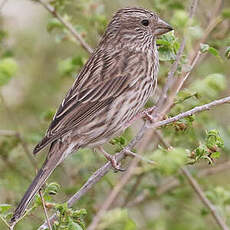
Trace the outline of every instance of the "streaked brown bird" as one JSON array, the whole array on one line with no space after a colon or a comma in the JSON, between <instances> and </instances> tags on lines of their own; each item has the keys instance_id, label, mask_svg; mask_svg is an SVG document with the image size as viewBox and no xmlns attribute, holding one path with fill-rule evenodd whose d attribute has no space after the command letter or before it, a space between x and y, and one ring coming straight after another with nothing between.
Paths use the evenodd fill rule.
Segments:
<instances>
[{"instance_id":1,"label":"streaked brown bird","mask_svg":"<svg viewBox=\"0 0 230 230\"><path fill-rule=\"evenodd\" d=\"M100 146L113 136L124 129L125 125L139 113L156 87L159 62L156 44L156 37L172 30L172 27L162 20L153 12L139 8L126 8L118 11L114 16L108 26L98 46L80 72L75 81L72 87L67 94L56 113L45 136L38 145L34 148L34 155L46 146L51 143L50 149L46 160L41 168L16 209L10 223L14 224L24 213L28 205L53 171L68 155L80 148L89 147L95 148ZM103 152L115 168L120 169L113 156Z\"/></svg>"}]
</instances>

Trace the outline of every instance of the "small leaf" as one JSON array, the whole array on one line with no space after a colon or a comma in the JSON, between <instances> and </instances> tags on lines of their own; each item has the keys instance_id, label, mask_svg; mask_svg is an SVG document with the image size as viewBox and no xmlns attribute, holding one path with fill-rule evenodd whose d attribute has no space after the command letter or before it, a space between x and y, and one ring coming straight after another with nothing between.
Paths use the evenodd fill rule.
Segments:
<instances>
[{"instance_id":1,"label":"small leaf","mask_svg":"<svg viewBox=\"0 0 230 230\"><path fill-rule=\"evenodd\" d=\"M0 86L7 84L11 78L15 75L18 68L18 66L14 59L12 58L5 58L0 61Z\"/></svg>"},{"instance_id":2,"label":"small leaf","mask_svg":"<svg viewBox=\"0 0 230 230\"><path fill-rule=\"evenodd\" d=\"M230 59L230 46L228 47L227 48L225 52L225 57L228 59Z\"/></svg>"},{"instance_id":3,"label":"small leaf","mask_svg":"<svg viewBox=\"0 0 230 230\"><path fill-rule=\"evenodd\" d=\"M56 195L57 193L60 189L60 185L58 183L54 182L50 183L47 187L46 186L45 193L51 195Z\"/></svg>"},{"instance_id":4,"label":"small leaf","mask_svg":"<svg viewBox=\"0 0 230 230\"><path fill-rule=\"evenodd\" d=\"M0 214L3 214L7 212L12 206L9 204L0 204Z\"/></svg>"},{"instance_id":5,"label":"small leaf","mask_svg":"<svg viewBox=\"0 0 230 230\"><path fill-rule=\"evenodd\" d=\"M173 17L171 21L171 23L177 27L182 28L182 29L185 28L189 20L188 13L187 15L186 11L182 10L176 10L173 15Z\"/></svg>"},{"instance_id":6,"label":"small leaf","mask_svg":"<svg viewBox=\"0 0 230 230\"><path fill-rule=\"evenodd\" d=\"M230 8L225 8L224 10L223 8L222 14L223 18L230 18Z\"/></svg>"},{"instance_id":7,"label":"small leaf","mask_svg":"<svg viewBox=\"0 0 230 230\"><path fill-rule=\"evenodd\" d=\"M201 43L200 45L200 49L202 53L204 53L208 51L210 47L208 44L205 44Z\"/></svg>"},{"instance_id":8,"label":"small leaf","mask_svg":"<svg viewBox=\"0 0 230 230\"><path fill-rule=\"evenodd\" d=\"M64 28L63 24L58 20L57 19L52 17L53 18L50 18L47 24L47 31L49 32L53 31L53 30L58 28L60 29Z\"/></svg>"},{"instance_id":9,"label":"small leaf","mask_svg":"<svg viewBox=\"0 0 230 230\"><path fill-rule=\"evenodd\" d=\"M221 153L219 152L215 152L211 154L211 157L215 159L221 158L220 157Z\"/></svg>"},{"instance_id":10,"label":"small leaf","mask_svg":"<svg viewBox=\"0 0 230 230\"><path fill-rule=\"evenodd\" d=\"M215 56L218 57L219 55L218 49L217 51L215 48L211 47L208 49L209 53L210 53Z\"/></svg>"}]
</instances>

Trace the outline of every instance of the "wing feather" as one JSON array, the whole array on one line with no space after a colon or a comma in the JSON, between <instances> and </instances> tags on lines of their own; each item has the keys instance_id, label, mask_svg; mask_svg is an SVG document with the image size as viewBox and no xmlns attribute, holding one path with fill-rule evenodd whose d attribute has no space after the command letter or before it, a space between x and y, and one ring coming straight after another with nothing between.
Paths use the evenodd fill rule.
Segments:
<instances>
[{"instance_id":1,"label":"wing feather","mask_svg":"<svg viewBox=\"0 0 230 230\"><path fill-rule=\"evenodd\" d=\"M127 52L126 55L114 52L115 58L107 58L101 54L104 53L99 51L92 55L92 56L86 64L75 81L72 88L70 89L55 115L45 136L38 145L34 148L34 155L48 144L61 137L70 131L80 126L83 121L90 120L99 111L110 105L114 100L117 97L125 91L129 85L133 85L132 83L133 79L130 73L124 70L125 68L123 63L128 66L129 65L135 66L135 60L141 62L139 61L144 59L139 57L143 53L135 53ZM106 71L101 62L104 58L112 63L106 63L107 70ZM91 70L90 68L92 63L94 64ZM102 70L104 74L100 74ZM108 75L109 71L112 75Z\"/></svg>"}]
</instances>

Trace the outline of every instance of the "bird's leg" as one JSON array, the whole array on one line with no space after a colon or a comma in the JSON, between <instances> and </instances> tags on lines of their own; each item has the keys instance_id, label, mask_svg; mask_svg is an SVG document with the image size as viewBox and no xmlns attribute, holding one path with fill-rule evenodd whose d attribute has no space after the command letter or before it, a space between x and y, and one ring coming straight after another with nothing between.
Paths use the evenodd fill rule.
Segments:
<instances>
[{"instance_id":1,"label":"bird's leg","mask_svg":"<svg viewBox=\"0 0 230 230\"><path fill-rule=\"evenodd\" d=\"M102 146L97 147L98 150L102 153L103 153L103 154L107 160L111 162L112 167L117 171L125 171L125 169L123 169L120 167L120 163L118 163L115 157L115 155L111 155L104 150Z\"/></svg>"},{"instance_id":2,"label":"bird's leg","mask_svg":"<svg viewBox=\"0 0 230 230\"><path fill-rule=\"evenodd\" d=\"M153 118L152 114L156 107L155 106L150 108L144 110L144 111L141 112L143 118L148 120L149 121L153 123L154 122L154 118Z\"/></svg>"},{"instance_id":3,"label":"bird's leg","mask_svg":"<svg viewBox=\"0 0 230 230\"><path fill-rule=\"evenodd\" d=\"M145 118L152 122L153 122L153 117L151 115L155 108L155 105L154 107L148 108L140 112L130 120L126 123L124 129L125 129L131 125L132 123L138 119L143 118Z\"/></svg>"}]
</instances>

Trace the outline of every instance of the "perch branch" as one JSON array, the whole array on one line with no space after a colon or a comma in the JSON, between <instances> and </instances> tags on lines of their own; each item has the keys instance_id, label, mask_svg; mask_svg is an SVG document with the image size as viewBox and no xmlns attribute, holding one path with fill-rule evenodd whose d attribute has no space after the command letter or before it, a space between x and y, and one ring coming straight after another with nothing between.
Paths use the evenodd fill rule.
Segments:
<instances>
[{"instance_id":1,"label":"perch branch","mask_svg":"<svg viewBox=\"0 0 230 230\"><path fill-rule=\"evenodd\" d=\"M212 102L195 108L186 112L180 114L171 118L161 121L159 121L152 125L147 125L149 126L144 125L137 135L130 143L127 147L127 149L131 149L132 148L137 144L138 144L143 137L144 133L147 129L152 132L152 128L156 129L162 126L167 125L171 123L179 120L188 116L190 116L199 112L210 110L212 107L226 103L230 103L230 96L229 96ZM67 202L69 207L70 207L74 204L87 192L106 174L107 174L112 167L109 161L107 163L95 172L81 188L78 192L73 195ZM122 151L116 154L116 158L118 162L119 162L126 157L125 153L126 149L123 149ZM55 220L56 216L55 213L50 219L51 225L54 220ZM39 228L40 230L45 229L46 225L46 223ZM123 176L125 177L128 172ZM137 158L133 159L137 161Z\"/></svg>"}]
</instances>

